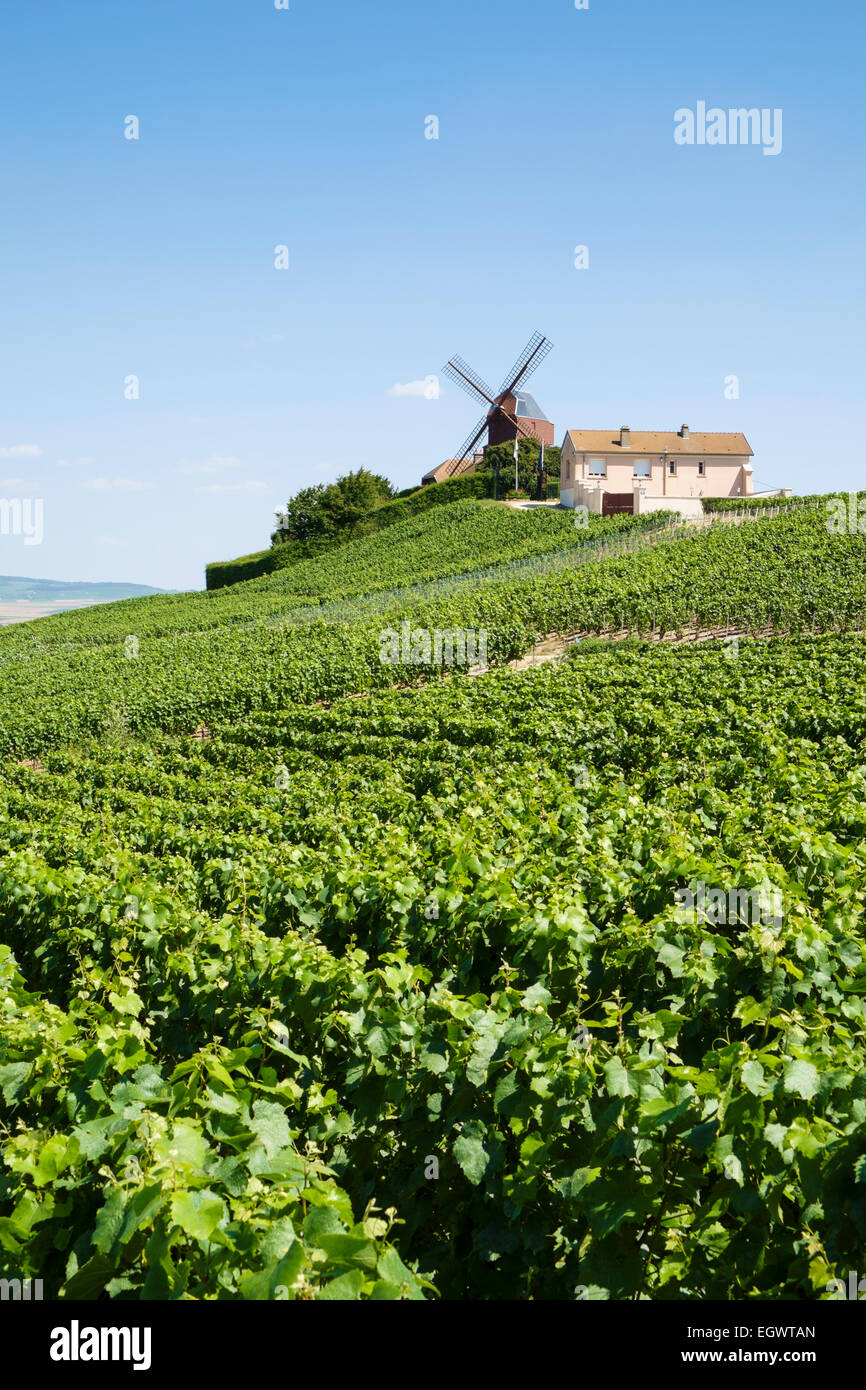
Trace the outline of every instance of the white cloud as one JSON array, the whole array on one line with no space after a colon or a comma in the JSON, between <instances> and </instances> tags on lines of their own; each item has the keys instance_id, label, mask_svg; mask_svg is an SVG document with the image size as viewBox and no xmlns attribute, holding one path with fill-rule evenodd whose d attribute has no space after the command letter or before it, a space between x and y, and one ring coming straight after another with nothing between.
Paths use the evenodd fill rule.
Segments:
<instances>
[{"instance_id":1,"label":"white cloud","mask_svg":"<svg viewBox=\"0 0 866 1390\"><path fill-rule=\"evenodd\" d=\"M73 460L57 459L55 466L61 468L66 468L78 466L92 465L96 460L92 457L80 457Z\"/></svg>"},{"instance_id":2,"label":"white cloud","mask_svg":"<svg viewBox=\"0 0 866 1390\"><path fill-rule=\"evenodd\" d=\"M82 486L91 490L106 490L112 488L118 490L142 490L148 488L149 484L136 480L124 477L117 477L110 479L101 477L85 480Z\"/></svg>"},{"instance_id":3,"label":"white cloud","mask_svg":"<svg viewBox=\"0 0 866 1390\"><path fill-rule=\"evenodd\" d=\"M23 487L28 487L32 484L26 479L15 477L0 480L0 487L8 489L15 489Z\"/></svg>"},{"instance_id":4,"label":"white cloud","mask_svg":"<svg viewBox=\"0 0 866 1390\"><path fill-rule=\"evenodd\" d=\"M425 398L429 400L438 399L440 394L440 386L438 378L433 374L422 380L418 380L402 384L398 382L388 390L387 396L397 398Z\"/></svg>"},{"instance_id":5,"label":"white cloud","mask_svg":"<svg viewBox=\"0 0 866 1390\"><path fill-rule=\"evenodd\" d=\"M8 458L6 459L37 457L41 456L42 450L39 446L31 444L14 446L0 447L0 458Z\"/></svg>"},{"instance_id":6,"label":"white cloud","mask_svg":"<svg viewBox=\"0 0 866 1390\"><path fill-rule=\"evenodd\" d=\"M225 456L213 455L208 460L198 461L186 461L179 466L177 471L183 474L215 474L227 469L238 468L246 466L243 461L232 456Z\"/></svg>"},{"instance_id":7,"label":"white cloud","mask_svg":"<svg viewBox=\"0 0 866 1390\"><path fill-rule=\"evenodd\" d=\"M211 484L198 487L195 492L202 493L219 494L228 493L241 493L265 490L270 490L267 483L259 481L249 481L244 483L230 484Z\"/></svg>"},{"instance_id":8,"label":"white cloud","mask_svg":"<svg viewBox=\"0 0 866 1390\"><path fill-rule=\"evenodd\" d=\"M109 546L118 546L122 543L117 539L110 536L100 536L99 540L101 544Z\"/></svg>"}]
</instances>

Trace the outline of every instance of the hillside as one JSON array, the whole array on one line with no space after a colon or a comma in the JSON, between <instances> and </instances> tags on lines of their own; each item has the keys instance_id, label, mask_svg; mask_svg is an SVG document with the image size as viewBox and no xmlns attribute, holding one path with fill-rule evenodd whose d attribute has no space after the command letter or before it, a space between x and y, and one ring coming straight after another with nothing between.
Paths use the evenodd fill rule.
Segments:
<instances>
[{"instance_id":1,"label":"hillside","mask_svg":"<svg viewBox=\"0 0 866 1390\"><path fill-rule=\"evenodd\" d=\"M157 594L161 591L146 586L118 583L67 582L4 576L0 576L0 626L27 621L58 612L140 596Z\"/></svg>"},{"instance_id":2,"label":"hillside","mask_svg":"<svg viewBox=\"0 0 866 1390\"><path fill-rule=\"evenodd\" d=\"M810 1299L860 1261L866 1220L862 1130L866 1055L866 804L864 654L866 536L829 534L821 507L695 530L657 517L595 520L581 533L570 514L459 501L319 557L215 593L140 598L0 632L0 971L3 999L0 1213L9 1268L44 1279L51 1296L142 1298ZM490 670L382 662L383 632L485 632ZM595 633L556 668L510 669L541 636ZM735 630L738 638L684 646L678 636L696 623Z\"/></svg>"},{"instance_id":3,"label":"hillside","mask_svg":"<svg viewBox=\"0 0 866 1390\"><path fill-rule=\"evenodd\" d=\"M491 495L492 480L484 475L471 475L431 486L410 490L357 516L348 524L344 521L326 537L306 542L295 539L283 539L281 543L264 550L229 561L213 562L206 567L206 589L213 590L278 572L314 555L318 557L362 536L375 534L438 507L469 498L479 499Z\"/></svg>"}]
</instances>

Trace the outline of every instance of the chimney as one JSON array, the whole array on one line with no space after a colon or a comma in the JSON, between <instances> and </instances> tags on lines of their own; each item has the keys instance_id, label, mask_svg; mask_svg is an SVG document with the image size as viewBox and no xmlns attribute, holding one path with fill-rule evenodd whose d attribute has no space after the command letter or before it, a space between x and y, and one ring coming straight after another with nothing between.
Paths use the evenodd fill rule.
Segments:
<instances>
[{"instance_id":1,"label":"chimney","mask_svg":"<svg viewBox=\"0 0 866 1390\"><path fill-rule=\"evenodd\" d=\"M689 426L687 424L683 424L680 431L680 434L683 439L688 439L690 434Z\"/></svg>"},{"instance_id":2,"label":"chimney","mask_svg":"<svg viewBox=\"0 0 866 1390\"><path fill-rule=\"evenodd\" d=\"M621 447L627 448L631 448L631 432L629 427L623 426L621 429L621 434L620 441Z\"/></svg>"}]
</instances>

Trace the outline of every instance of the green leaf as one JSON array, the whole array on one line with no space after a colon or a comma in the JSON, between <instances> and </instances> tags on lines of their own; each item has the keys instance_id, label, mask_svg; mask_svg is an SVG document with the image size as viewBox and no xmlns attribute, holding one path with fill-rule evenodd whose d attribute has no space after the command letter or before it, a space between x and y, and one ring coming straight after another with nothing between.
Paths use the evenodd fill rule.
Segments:
<instances>
[{"instance_id":1,"label":"green leaf","mask_svg":"<svg viewBox=\"0 0 866 1390\"><path fill-rule=\"evenodd\" d=\"M298 1279L303 1269L306 1258L304 1248L300 1241L294 1240L290 1248L278 1263L270 1275L270 1296L274 1296L277 1289L281 1287L286 1288L291 1291Z\"/></svg>"},{"instance_id":2,"label":"green leaf","mask_svg":"<svg viewBox=\"0 0 866 1390\"><path fill-rule=\"evenodd\" d=\"M801 1059L797 1059L787 1064L783 1073L784 1090L798 1095L807 1100L813 1098L819 1087L819 1073L813 1064Z\"/></svg>"},{"instance_id":3,"label":"green leaf","mask_svg":"<svg viewBox=\"0 0 866 1390\"><path fill-rule=\"evenodd\" d=\"M423 1296L415 1276L412 1272L404 1263L394 1248L390 1246L380 1258L378 1264L378 1271L382 1279L388 1283L400 1287L402 1294L411 1300L422 1300Z\"/></svg>"},{"instance_id":4,"label":"green leaf","mask_svg":"<svg viewBox=\"0 0 866 1390\"><path fill-rule=\"evenodd\" d=\"M160 1181L135 1191L128 1201L122 1227L116 1239L121 1246L127 1243L134 1234L143 1227L150 1227L165 1203L167 1196Z\"/></svg>"},{"instance_id":5,"label":"green leaf","mask_svg":"<svg viewBox=\"0 0 866 1390\"><path fill-rule=\"evenodd\" d=\"M526 990L522 997L523 1007L529 1010L534 1010L540 1007L546 1008L551 1001L552 997L550 991L538 982Z\"/></svg>"},{"instance_id":6,"label":"green leaf","mask_svg":"<svg viewBox=\"0 0 866 1390\"><path fill-rule=\"evenodd\" d=\"M753 1095L760 1096L765 1094L768 1088L765 1084L763 1066L755 1060L751 1060L742 1067L742 1077L744 1085Z\"/></svg>"},{"instance_id":7,"label":"green leaf","mask_svg":"<svg viewBox=\"0 0 866 1390\"><path fill-rule=\"evenodd\" d=\"M657 959L659 963L666 966L675 978L683 977L684 971L683 963L684 957L684 951L670 943L665 943L657 953Z\"/></svg>"},{"instance_id":8,"label":"green leaf","mask_svg":"<svg viewBox=\"0 0 866 1390\"><path fill-rule=\"evenodd\" d=\"M359 1270L352 1270L330 1281L317 1291L316 1298L323 1301L355 1301L359 1299L364 1286L365 1280L364 1274Z\"/></svg>"},{"instance_id":9,"label":"green leaf","mask_svg":"<svg viewBox=\"0 0 866 1390\"><path fill-rule=\"evenodd\" d=\"M586 1167L575 1170L566 1176L555 1180L552 1185L567 1201L576 1198L587 1185L595 1180L602 1171L600 1167L591 1168Z\"/></svg>"},{"instance_id":10,"label":"green leaf","mask_svg":"<svg viewBox=\"0 0 866 1390\"><path fill-rule=\"evenodd\" d=\"M377 1280L369 1294L370 1299L374 1301L397 1301L402 1299L402 1291L399 1286L384 1280Z\"/></svg>"},{"instance_id":11,"label":"green leaf","mask_svg":"<svg viewBox=\"0 0 866 1390\"><path fill-rule=\"evenodd\" d=\"M605 1064L604 1069L608 1094L611 1096L626 1097L634 1094L629 1074L618 1056L614 1056Z\"/></svg>"},{"instance_id":12,"label":"green leaf","mask_svg":"<svg viewBox=\"0 0 866 1390\"><path fill-rule=\"evenodd\" d=\"M204 1168L208 1151L208 1144L198 1124L175 1120L170 1136L157 1142L154 1146L154 1151L160 1161L174 1167L187 1166L201 1172Z\"/></svg>"},{"instance_id":13,"label":"green leaf","mask_svg":"<svg viewBox=\"0 0 866 1390\"><path fill-rule=\"evenodd\" d=\"M434 1074L440 1074L446 1071L448 1066L448 1058L445 1044L441 1042L429 1043L419 1056L419 1063L425 1070Z\"/></svg>"},{"instance_id":14,"label":"green leaf","mask_svg":"<svg viewBox=\"0 0 866 1390\"><path fill-rule=\"evenodd\" d=\"M0 1089L7 1104L12 1105L23 1088L33 1069L33 1064L29 1062L15 1062L0 1067Z\"/></svg>"},{"instance_id":15,"label":"green leaf","mask_svg":"<svg viewBox=\"0 0 866 1390\"><path fill-rule=\"evenodd\" d=\"M78 1144L80 1153L85 1159L94 1160L100 1157L110 1146L112 1129L118 1129L118 1122L116 1117L110 1116L95 1120L87 1121L75 1127L72 1133Z\"/></svg>"},{"instance_id":16,"label":"green leaf","mask_svg":"<svg viewBox=\"0 0 866 1390\"><path fill-rule=\"evenodd\" d=\"M519 1089L519 1074L515 1068L504 1073L499 1079L494 1092L494 1105L497 1110L501 1108L508 1099Z\"/></svg>"},{"instance_id":17,"label":"green leaf","mask_svg":"<svg viewBox=\"0 0 866 1390\"><path fill-rule=\"evenodd\" d=\"M741 1186L743 1185L744 1177L742 1164L739 1158L732 1153L725 1156L723 1160L723 1170L726 1177Z\"/></svg>"},{"instance_id":18,"label":"green leaf","mask_svg":"<svg viewBox=\"0 0 866 1390\"><path fill-rule=\"evenodd\" d=\"M322 1235L342 1233L344 1228L339 1216L333 1208L328 1206L317 1206L310 1211L304 1221L303 1234L306 1241L311 1244L318 1245Z\"/></svg>"},{"instance_id":19,"label":"green leaf","mask_svg":"<svg viewBox=\"0 0 866 1390\"><path fill-rule=\"evenodd\" d=\"M123 1191L114 1187L97 1215L92 1242L98 1251L107 1254L113 1249L123 1227L126 1211L126 1200Z\"/></svg>"},{"instance_id":20,"label":"green leaf","mask_svg":"<svg viewBox=\"0 0 866 1390\"><path fill-rule=\"evenodd\" d=\"M204 1192L184 1192L176 1193L171 1202L171 1219L191 1238L201 1242L208 1241L226 1214L224 1203L218 1196Z\"/></svg>"},{"instance_id":21,"label":"green leaf","mask_svg":"<svg viewBox=\"0 0 866 1390\"><path fill-rule=\"evenodd\" d=\"M787 1134L787 1127L777 1123L771 1123L764 1127L763 1134L769 1144L770 1144L781 1152L784 1150Z\"/></svg>"},{"instance_id":22,"label":"green leaf","mask_svg":"<svg viewBox=\"0 0 866 1390\"><path fill-rule=\"evenodd\" d=\"M290 1145L291 1139L288 1121L284 1108L278 1104L265 1100L257 1100L253 1106L250 1128L264 1148L269 1158L274 1157L281 1149Z\"/></svg>"},{"instance_id":23,"label":"green leaf","mask_svg":"<svg viewBox=\"0 0 866 1390\"><path fill-rule=\"evenodd\" d=\"M455 1159L468 1180L475 1186L480 1184L487 1170L490 1161L490 1157L480 1138L463 1133L454 1143L453 1152Z\"/></svg>"},{"instance_id":24,"label":"green leaf","mask_svg":"<svg viewBox=\"0 0 866 1390\"><path fill-rule=\"evenodd\" d=\"M348 1264L372 1270L376 1270L378 1257L375 1243L366 1237L340 1233L342 1234L324 1234L318 1238L318 1245L335 1263Z\"/></svg>"},{"instance_id":25,"label":"green leaf","mask_svg":"<svg viewBox=\"0 0 866 1390\"><path fill-rule=\"evenodd\" d=\"M648 1194L628 1194L619 1196L611 1196L597 1202L589 1211L590 1225L599 1238L612 1234L624 1223L636 1223L644 1219L650 1208L652 1197Z\"/></svg>"},{"instance_id":26,"label":"green leaf","mask_svg":"<svg viewBox=\"0 0 866 1390\"><path fill-rule=\"evenodd\" d=\"M115 1262L100 1252L85 1263L64 1286L63 1295L65 1299L76 1301L89 1301L97 1299L115 1273Z\"/></svg>"}]
</instances>

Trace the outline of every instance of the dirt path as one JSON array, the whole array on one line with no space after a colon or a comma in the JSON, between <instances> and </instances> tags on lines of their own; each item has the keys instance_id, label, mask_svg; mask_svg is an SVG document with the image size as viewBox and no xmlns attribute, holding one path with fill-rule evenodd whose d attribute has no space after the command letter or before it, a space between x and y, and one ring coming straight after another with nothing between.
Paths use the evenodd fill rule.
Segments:
<instances>
[{"instance_id":1,"label":"dirt path","mask_svg":"<svg viewBox=\"0 0 866 1390\"><path fill-rule=\"evenodd\" d=\"M557 664L565 658L568 652L579 641L601 637L605 640L614 642L621 641L636 634L628 630L609 631L602 634L582 630L566 634L552 634L545 637L527 652L523 657L509 663L510 670L521 671L545 664ZM706 626L690 624L675 631L667 632L663 635L659 632L641 634L641 640L674 645L682 645L750 638L766 638L774 635L775 629L769 624L755 630L748 630L734 626Z\"/></svg>"}]
</instances>

